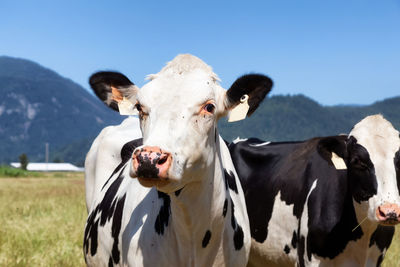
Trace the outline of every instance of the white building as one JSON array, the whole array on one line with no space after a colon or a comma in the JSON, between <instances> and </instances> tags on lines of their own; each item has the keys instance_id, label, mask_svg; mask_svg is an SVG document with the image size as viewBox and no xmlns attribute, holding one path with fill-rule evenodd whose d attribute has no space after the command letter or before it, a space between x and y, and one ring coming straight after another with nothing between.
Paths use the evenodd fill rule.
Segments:
<instances>
[{"instance_id":1,"label":"white building","mask_svg":"<svg viewBox=\"0 0 400 267\"><path fill-rule=\"evenodd\" d=\"M84 171L84 168L78 167L70 163L28 163L27 168L28 171L59 171L80 172ZM13 162L9 164L15 168L20 168L21 164L16 162Z\"/></svg>"}]
</instances>

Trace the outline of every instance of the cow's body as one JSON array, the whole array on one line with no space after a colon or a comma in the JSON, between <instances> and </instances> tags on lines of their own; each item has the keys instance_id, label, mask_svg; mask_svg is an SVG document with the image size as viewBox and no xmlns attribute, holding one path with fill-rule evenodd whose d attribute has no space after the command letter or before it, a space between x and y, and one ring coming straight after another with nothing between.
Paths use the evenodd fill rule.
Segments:
<instances>
[{"instance_id":1,"label":"cow's body","mask_svg":"<svg viewBox=\"0 0 400 267\"><path fill-rule=\"evenodd\" d=\"M399 220L398 206L400 202L396 172L399 165L397 152L400 146L399 134L382 116L369 116L354 127L349 137L339 136L316 138L302 142L268 143L254 139L234 143L229 146L234 164L241 181L245 195L252 237L252 244L248 266L325 266L378 266L382 261L385 253L391 242L394 232L394 226ZM387 212L387 218L377 218L376 212L393 207L393 213ZM333 153L338 154L340 159L332 160Z\"/></svg>"},{"instance_id":2,"label":"cow's body","mask_svg":"<svg viewBox=\"0 0 400 267\"><path fill-rule=\"evenodd\" d=\"M88 211L90 210L93 198L99 194L102 187L110 175L111 171L115 169L122 162L121 151L124 144L130 141L141 137L142 135L140 129L138 117L128 117L120 125L105 127L96 138L93 142L85 160L85 188L86 206Z\"/></svg>"},{"instance_id":3,"label":"cow's body","mask_svg":"<svg viewBox=\"0 0 400 267\"><path fill-rule=\"evenodd\" d=\"M95 203L88 219L85 237L86 259L88 264L97 266L109 261L118 264L133 266L186 266L188 262L192 266L244 266L246 262L250 239L246 211L243 205L244 201L236 175L224 177L224 171L234 175L235 171L232 166L225 166L223 162L230 161L229 153L222 139L217 139L219 157L214 164L224 168L211 168L215 175L211 175L201 184L186 185L183 189L172 194L166 194L159 191L154 187L150 188L143 187L138 180L129 178L129 160L132 154L122 155L125 160L106 184L97 199L102 200ZM134 149L125 149L131 153Z\"/></svg>"},{"instance_id":4,"label":"cow's body","mask_svg":"<svg viewBox=\"0 0 400 267\"><path fill-rule=\"evenodd\" d=\"M132 141L125 145L121 154L121 161L115 169L106 168L111 175L105 182L99 192L95 191L84 234L84 251L87 264L93 266L113 265L146 266L246 266L250 245L250 234L244 196L226 145L217 132L216 125L217 119L238 102L248 82L252 81L250 87L262 91L261 101L272 85L268 77L257 75L254 83L254 76L244 76L230 88L227 94L218 84L216 76L206 64L191 55L179 56L167 65L160 73L150 76L150 82L138 92L137 88L124 76L114 73L98 73L91 78L91 84L100 97L113 94L111 101L107 96L103 100L109 104L116 99L122 99L121 95L113 96L117 88L126 98L131 98L139 111L143 140ZM113 150L118 149L118 145L113 145ZM248 94L253 99L251 89Z\"/></svg>"}]
</instances>

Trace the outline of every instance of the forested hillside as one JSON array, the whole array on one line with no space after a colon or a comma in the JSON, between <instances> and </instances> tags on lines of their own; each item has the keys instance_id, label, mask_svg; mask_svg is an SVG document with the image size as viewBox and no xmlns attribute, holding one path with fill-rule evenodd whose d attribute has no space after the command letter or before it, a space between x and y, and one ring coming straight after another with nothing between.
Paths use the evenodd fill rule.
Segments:
<instances>
[{"instance_id":1,"label":"forested hillside","mask_svg":"<svg viewBox=\"0 0 400 267\"><path fill-rule=\"evenodd\" d=\"M225 139L231 140L239 136L242 138L251 137L257 137L264 140L277 141L284 141L301 140L317 136L325 136L343 133L349 133L353 126L365 116L380 113L391 122L398 129L400 129L400 97L392 98L377 102L371 105L363 106L323 106L309 98L302 95L297 95L293 96L274 96L266 99L251 117L242 121L231 123L227 123L225 119L220 124L220 132Z\"/></svg>"}]
</instances>

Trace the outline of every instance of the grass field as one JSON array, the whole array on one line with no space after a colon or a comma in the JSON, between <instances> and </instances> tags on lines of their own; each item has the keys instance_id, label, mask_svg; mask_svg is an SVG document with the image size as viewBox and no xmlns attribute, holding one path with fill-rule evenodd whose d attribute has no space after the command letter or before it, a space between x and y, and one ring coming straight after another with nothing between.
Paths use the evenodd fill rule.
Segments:
<instances>
[{"instance_id":1,"label":"grass field","mask_svg":"<svg viewBox=\"0 0 400 267\"><path fill-rule=\"evenodd\" d=\"M82 251L83 230L87 214L85 206L84 193L84 182L82 173L35 173L33 178L0 178L0 266L85 266ZM395 238L382 265L388 267L395 267L400 266L400 227L398 227Z\"/></svg>"},{"instance_id":2,"label":"grass field","mask_svg":"<svg viewBox=\"0 0 400 267\"><path fill-rule=\"evenodd\" d=\"M57 173L53 174L45 173L33 178L0 178L0 266L84 266L84 261L82 251L83 229L87 215L85 206L84 193L84 182L82 173Z\"/></svg>"}]
</instances>

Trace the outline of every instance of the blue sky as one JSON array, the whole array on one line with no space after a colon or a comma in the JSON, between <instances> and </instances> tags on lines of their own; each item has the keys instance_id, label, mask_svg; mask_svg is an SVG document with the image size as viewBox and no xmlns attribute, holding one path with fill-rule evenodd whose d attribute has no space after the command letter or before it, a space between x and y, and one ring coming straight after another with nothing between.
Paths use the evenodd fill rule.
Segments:
<instances>
[{"instance_id":1,"label":"blue sky","mask_svg":"<svg viewBox=\"0 0 400 267\"><path fill-rule=\"evenodd\" d=\"M180 53L192 53L211 65L222 81L222 85L226 88L241 74L252 72L266 73L274 80L273 94L304 94L325 105L344 104L369 104L377 100L400 95L400 0L294 1L207 1L74 1L35 1L1 0L0 5L0 54L33 60L88 88L87 79L94 71L108 69L121 71L140 86L145 83L144 79L147 74L158 72L165 63Z\"/></svg>"}]
</instances>

